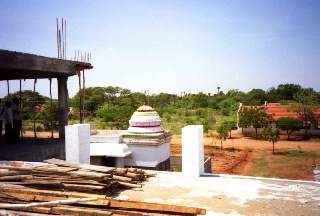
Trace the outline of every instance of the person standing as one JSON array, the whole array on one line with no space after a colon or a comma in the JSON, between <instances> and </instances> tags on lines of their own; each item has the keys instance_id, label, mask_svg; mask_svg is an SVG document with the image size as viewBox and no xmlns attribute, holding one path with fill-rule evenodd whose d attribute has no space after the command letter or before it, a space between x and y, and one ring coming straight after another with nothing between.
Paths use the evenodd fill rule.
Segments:
<instances>
[{"instance_id":1,"label":"person standing","mask_svg":"<svg viewBox=\"0 0 320 216\"><path fill-rule=\"evenodd\" d=\"M20 133L22 125L21 116L20 102L18 98L16 97L14 97L12 101L11 110L12 108L13 122L13 130L12 139L13 143L17 143L20 142Z\"/></svg>"},{"instance_id":2,"label":"person standing","mask_svg":"<svg viewBox=\"0 0 320 216\"><path fill-rule=\"evenodd\" d=\"M13 118L11 106L11 102L10 101L6 101L5 104L5 106L3 114L3 119L5 126L5 142L7 143L11 143L12 141L12 132Z\"/></svg>"},{"instance_id":3,"label":"person standing","mask_svg":"<svg viewBox=\"0 0 320 216\"><path fill-rule=\"evenodd\" d=\"M0 110L0 143L2 140L2 135L3 123L3 119L4 107L1 107ZM1 103L1 98L0 100L0 105Z\"/></svg>"}]
</instances>

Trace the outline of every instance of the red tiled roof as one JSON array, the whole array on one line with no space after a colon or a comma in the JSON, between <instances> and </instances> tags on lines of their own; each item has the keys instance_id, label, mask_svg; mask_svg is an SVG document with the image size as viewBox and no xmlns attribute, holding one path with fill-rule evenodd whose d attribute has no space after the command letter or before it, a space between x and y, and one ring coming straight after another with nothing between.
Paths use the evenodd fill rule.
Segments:
<instances>
[{"instance_id":1,"label":"red tiled roof","mask_svg":"<svg viewBox=\"0 0 320 216\"><path fill-rule=\"evenodd\" d=\"M279 103L268 103L267 105L259 106L242 106L241 109L242 109L263 108L268 115L272 117L273 120L277 120L284 117L298 118L302 118L301 117L298 112L293 111L291 107L291 105L282 105ZM320 107L316 107L313 112L315 117L315 118L320 119Z\"/></svg>"}]
</instances>

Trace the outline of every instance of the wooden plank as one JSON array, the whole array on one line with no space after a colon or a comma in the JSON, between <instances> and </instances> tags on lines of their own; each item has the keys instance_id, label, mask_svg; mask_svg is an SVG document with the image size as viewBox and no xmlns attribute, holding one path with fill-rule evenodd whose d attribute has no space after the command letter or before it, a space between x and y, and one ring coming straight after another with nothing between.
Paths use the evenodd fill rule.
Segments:
<instances>
[{"instance_id":1,"label":"wooden plank","mask_svg":"<svg viewBox=\"0 0 320 216\"><path fill-rule=\"evenodd\" d=\"M70 199L53 201L43 202L22 203L0 203L0 208L9 209L16 209L14 210L21 209L25 209L34 207L53 206L70 204L74 204L84 202L97 200L97 198L78 198L76 199Z\"/></svg>"},{"instance_id":2,"label":"wooden plank","mask_svg":"<svg viewBox=\"0 0 320 216\"><path fill-rule=\"evenodd\" d=\"M142 188L142 185L136 184L125 182L123 182L119 181L119 185L129 188Z\"/></svg>"},{"instance_id":3,"label":"wooden plank","mask_svg":"<svg viewBox=\"0 0 320 216\"><path fill-rule=\"evenodd\" d=\"M66 167L62 167L50 165L46 165L42 166L35 167L31 170L34 172L38 172L53 173L57 174L58 173L65 173L77 170L77 168Z\"/></svg>"},{"instance_id":4,"label":"wooden plank","mask_svg":"<svg viewBox=\"0 0 320 216\"><path fill-rule=\"evenodd\" d=\"M127 182L131 182L133 180L131 178L123 176L114 175L113 174L112 179L119 181Z\"/></svg>"},{"instance_id":5,"label":"wooden plank","mask_svg":"<svg viewBox=\"0 0 320 216\"><path fill-rule=\"evenodd\" d=\"M29 182L28 178L26 182L25 180L19 185L28 185L41 188L45 188L44 187L48 189L52 188L57 189L62 189L64 188L63 184L59 181L38 181L30 180Z\"/></svg>"},{"instance_id":6,"label":"wooden plank","mask_svg":"<svg viewBox=\"0 0 320 216\"><path fill-rule=\"evenodd\" d=\"M19 171L24 171L28 172L32 171L32 169L43 164L44 163L36 163L20 161L0 161L0 169L5 169Z\"/></svg>"},{"instance_id":7,"label":"wooden plank","mask_svg":"<svg viewBox=\"0 0 320 216\"><path fill-rule=\"evenodd\" d=\"M141 175L136 173L130 172L128 172L124 175L126 176L133 179L134 180L139 180L141 177Z\"/></svg>"},{"instance_id":8,"label":"wooden plank","mask_svg":"<svg viewBox=\"0 0 320 216\"><path fill-rule=\"evenodd\" d=\"M82 207L64 206L55 206L53 207L33 207L25 209L24 210L24 211L31 212L46 214L50 214L50 215L54 214L65 215L69 215L82 216L86 215L91 216L106 216L113 215L113 213L107 210L103 209L95 209Z\"/></svg>"},{"instance_id":9,"label":"wooden plank","mask_svg":"<svg viewBox=\"0 0 320 216\"><path fill-rule=\"evenodd\" d=\"M97 181L91 180L61 180L62 183L68 183L88 185L98 185L103 186L107 185L105 183L101 183Z\"/></svg>"},{"instance_id":10,"label":"wooden plank","mask_svg":"<svg viewBox=\"0 0 320 216\"><path fill-rule=\"evenodd\" d=\"M114 208L136 209L150 211L170 212L173 213L191 214L198 215L196 214L204 215L206 214L206 210L201 208L198 208L183 206L172 205L155 203L151 203L136 201L130 201L122 200L110 199L109 207Z\"/></svg>"},{"instance_id":11,"label":"wooden plank","mask_svg":"<svg viewBox=\"0 0 320 216\"><path fill-rule=\"evenodd\" d=\"M106 189L106 187L105 186L97 185L89 185L77 184L63 183L63 186L65 190L74 191L87 192L94 193L96 191L104 192Z\"/></svg>"},{"instance_id":12,"label":"wooden plank","mask_svg":"<svg viewBox=\"0 0 320 216\"><path fill-rule=\"evenodd\" d=\"M26 179L31 179L32 177L32 175L16 175L14 176L2 176L0 177L0 181L20 181Z\"/></svg>"},{"instance_id":13,"label":"wooden plank","mask_svg":"<svg viewBox=\"0 0 320 216\"><path fill-rule=\"evenodd\" d=\"M62 183L72 184L89 185L93 185L104 186L109 185L105 183L101 183L97 181L91 180L73 179L55 178L31 178L33 179L28 179L22 180L22 183L25 185L29 185L27 184L34 185L45 185L47 184L48 186L58 184L62 186L60 187L63 187Z\"/></svg>"},{"instance_id":14,"label":"wooden plank","mask_svg":"<svg viewBox=\"0 0 320 216\"><path fill-rule=\"evenodd\" d=\"M156 172L155 171L145 170L144 171L144 175L150 177L152 177L156 176Z\"/></svg>"},{"instance_id":15,"label":"wooden plank","mask_svg":"<svg viewBox=\"0 0 320 216\"><path fill-rule=\"evenodd\" d=\"M61 166L77 168L87 170L99 172L105 173L109 173L113 171L116 168L112 167L100 166L87 164L83 164L67 161L62 160L53 158L54 159L50 159L43 161L50 164L55 164Z\"/></svg>"},{"instance_id":16,"label":"wooden plank","mask_svg":"<svg viewBox=\"0 0 320 216\"><path fill-rule=\"evenodd\" d=\"M27 201L51 201L64 199L69 198L76 198L95 197L99 199L96 201L86 202L86 204L95 205L107 205L109 201L109 200L105 199L105 196L101 195L79 192L56 191L48 190L43 190L33 189L18 185L0 184L0 197L5 198L14 198L18 200Z\"/></svg>"},{"instance_id":17,"label":"wooden plank","mask_svg":"<svg viewBox=\"0 0 320 216\"><path fill-rule=\"evenodd\" d=\"M80 170L76 171L72 171L68 173L72 176L70 177L80 177L88 179L102 180L106 178L110 178L113 177L109 174L102 173L91 171Z\"/></svg>"},{"instance_id":18,"label":"wooden plank","mask_svg":"<svg viewBox=\"0 0 320 216\"><path fill-rule=\"evenodd\" d=\"M5 169L1 169L3 170L0 170L0 176L10 176L17 175L26 174L30 172L17 171L14 171Z\"/></svg>"},{"instance_id":19,"label":"wooden plank","mask_svg":"<svg viewBox=\"0 0 320 216\"><path fill-rule=\"evenodd\" d=\"M60 207L53 207L49 208L49 213L64 215L72 215L81 216L85 215L90 216L106 216L113 215L113 213L107 210L103 209L96 209L81 207L62 206L58 206Z\"/></svg>"},{"instance_id":20,"label":"wooden plank","mask_svg":"<svg viewBox=\"0 0 320 216\"><path fill-rule=\"evenodd\" d=\"M0 215L7 216L52 216L52 214L42 213L30 212L26 212L16 211L12 210L0 209Z\"/></svg>"},{"instance_id":21,"label":"wooden plank","mask_svg":"<svg viewBox=\"0 0 320 216\"><path fill-rule=\"evenodd\" d=\"M153 211L174 213L189 214L205 214L206 210L204 209L191 207L171 205L165 204L153 203L149 203L138 201L134 201L118 200L109 198L105 198L105 196L101 195L92 194L75 192L71 192L53 191L45 190L29 189L21 186L0 184L0 197L7 198L14 198L19 200L28 201L48 201L59 200L69 198L77 198L94 197L99 198L95 201L89 201L84 204L90 205L94 205L105 206L109 208L119 208L128 210L132 210Z\"/></svg>"},{"instance_id":22,"label":"wooden plank","mask_svg":"<svg viewBox=\"0 0 320 216\"><path fill-rule=\"evenodd\" d=\"M124 215L132 216L151 215L136 211L130 211L114 209L98 209L90 207L77 207L65 205L63 206L57 206L49 208L50 207L30 208L26 209L22 212L23 211L14 211L14 216L19 215L38 216L32 213L27 215L26 211L37 213L48 214L52 215L55 211L55 214L67 214L78 215L79 213L78 209L82 210L80 211L87 214L85 215L93 215L93 216L101 214L100 211L103 211L102 215L107 214L105 215L109 215L109 211L113 216L117 216ZM26 203L28 202L23 202L12 199L4 199L0 198L0 203ZM65 212L65 208L67 208L73 210L72 212ZM5 210L1 210L0 208L0 213L7 211ZM10 212L14 210L6 210ZM154 215L156 214L151 214Z\"/></svg>"}]
</instances>

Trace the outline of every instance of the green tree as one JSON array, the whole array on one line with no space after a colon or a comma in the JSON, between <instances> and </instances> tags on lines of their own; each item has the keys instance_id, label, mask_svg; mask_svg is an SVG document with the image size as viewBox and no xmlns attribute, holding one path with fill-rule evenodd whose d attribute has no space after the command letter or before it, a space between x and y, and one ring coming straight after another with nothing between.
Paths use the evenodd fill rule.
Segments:
<instances>
[{"instance_id":1,"label":"green tree","mask_svg":"<svg viewBox=\"0 0 320 216\"><path fill-rule=\"evenodd\" d=\"M267 97L266 92L262 89L253 89L247 93L247 99L249 104L254 105L260 105L264 103L267 99Z\"/></svg>"},{"instance_id":2,"label":"green tree","mask_svg":"<svg viewBox=\"0 0 320 216\"><path fill-rule=\"evenodd\" d=\"M269 116L267 114L264 110L259 108L260 109L253 109L251 112L251 123L253 127L255 130L256 140L258 137L258 128L260 128L264 127L268 124L269 120Z\"/></svg>"},{"instance_id":3,"label":"green tree","mask_svg":"<svg viewBox=\"0 0 320 216\"><path fill-rule=\"evenodd\" d=\"M282 130L285 130L287 134L287 138L288 140L290 139L290 135L295 131L298 131L302 126L303 125L301 120L296 118L284 117L285 118L280 118L277 122L277 127Z\"/></svg>"},{"instance_id":4,"label":"green tree","mask_svg":"<svg viewBox=\"0 0 320 216\"><path fill-rule=\"evenodd\" d=\"M291 83L287 84L281 84L277 86L276 92L279 98L277 99L280 100L292 100L294 99L294 95L302 89L300 85L294 84L290 84Z\"/></svg>"},{"instance_id":5,"label":"green tree","mask_svg":"<svg viewBox=\"0 0 320 216\"><path fill-rule=\"evenodd\" d=\"M230 98L227 98L218 103L218 107L221 111L222 115L227 116L229 116L231 112L233 112L237 110L238 106L237 107L237 103L234 99Z\"/></svg>"},{"instance_id":6,"label":"green tree","mask_svg":"<svg viewBox=\"0 0 320 216\"><path fill-rule=\"evenodd\" d=\"M246 94L243 92L237 89L232 89L228 91L226 95L227 97L232 99L237 102L242 102L246 100Z\"/></svg>"},{"instance_id":7,"label":"green tree","mask_svg":"<svg viewBox=\"0 0 320 216\"><path fill-rule=\"evenodd\" d=\"M229 129L227 125L225 124L221 124L221 125L217 127L217 131L218 135L217 137L220 141L220 148L222 151L223 147L223 141L225 141L227 139L228 135L228 131Z\"/></svg>"},{"instance_id":8,"label":"green tree","mask_svg":"<svg viewBox=\"0 0 320 216\"><path fill-rule=\"evenodd\" d=\"M253 108L248 108L240 111L239 114L239 126L242 127L253 127L255 130L255 137L257 140L258 136L258 128L262 128L266 126L269 122L270 119L266 112L265 112L263 108L257 107L251 107Z\"/></svg>"},{"instance_id":9,"label":"green tree","mask_svg":"<svg viewBox=\"0 0 320 216\"><path fill-rule=\"evenodd\" d=\"M135 108L131 106L122 106L116 105L110 106L107 104L102 105L97 111L97 116L101 118L101 120L110 123L112 127L114 127L117 129L127 129L128 127L128 123L131 116L135 110Z\"/></svg>"},{"instance_id":10,"label":"green tree","mask_svg":"<svg viewBox=\"0 0 320 216\"><path fill-rule=\"evenodd\" d=\"M194 94L192 98L193 107L196 108L204 107L208 107L208 95L205 94L201 92L197 93L199 94Z\"/></svg>"},{"instance_id":11,"label":"green tree","mask_svg":"<svg viewBox=\"0 0 320 216\"><path fill-rule=\"evenodd\" d=\"M279 141L280 137L280 131L277 129L273 129L269 126L267 127L265 127L262 131L262 137L266 140L270 142L272 142L272 147L273 145L272 151L274 154L274 147L275 143Z\"/></svg>"},{"instance_id":12,"label":"green tree","mask_svg":"<svg viewBox=\"0 0 320 216\"><path fill-rule=\"evenodd\" d=\"M250 116L251 114L248 109L242 109L244 110L240 110L238 114L239 119L238 120L238 126L242 128L246 128L251 127L251 116Z\"/></svg>"},{"instance_id":13,"label":"green tree","mask_svg":"<svg viewBox=\"0 0 320 216\"><path fill-rule=\"evenodd\" d=\"M231 133L232 129L236 127L236 122L232 120L228 120L223 122L222 123L223 127L226 128L229 133L229 138L233 138L232 137Z\"/></svg>"},{"instance_id":14,"label":"green tree","mask_svg":"<svg viewBox=\"0 0 320 216\"><path fill-rule=\"evenodd\" d=\"M294 95L294 99L299 103L292 105L293 110L298 112L300 116L303 120L305 128L305 135L307 135L307 130L308 128L306 124L314 122L315 120L313 109L320 101L319 100L318 94L312 89L301 89Z\"/></svg>"},{"instance_id":15,"label":"green tree","mask_svg":"<svg viewBox=\"0 0 320 216\"><path fill-rule=\"evenodd\" d=\"M84 108L92 113L94 113L97 109L99 107L107 100L107 98L105 94L105 88L103 87L89 87L85 89L84 93L85 97L84 98ZM70 104L72 106L76 108L80 109L80 99L79 101L80 96L80 92L78 91L76 95L71 99Z\"/></svg>"},{"instance_id":16,"label":"green tree","mask_svg":"<svg viewBox=\"0 0 320 216\"><path fill-rule=\"evenodd\" d=\"M26 90L21 92L21 96L22 110L22 117L24 120L31 119L35 119L37 115L37 112L35 108L37 105L41 105L45 104L48 99L47 97L43 96L37 92L34 92L30 90ZM8 100L12 100L13 97L15 97L19 98L20 94L18 91L16 93L10 94L4 98L4 101Z\"/></svg>"}]
</instances>

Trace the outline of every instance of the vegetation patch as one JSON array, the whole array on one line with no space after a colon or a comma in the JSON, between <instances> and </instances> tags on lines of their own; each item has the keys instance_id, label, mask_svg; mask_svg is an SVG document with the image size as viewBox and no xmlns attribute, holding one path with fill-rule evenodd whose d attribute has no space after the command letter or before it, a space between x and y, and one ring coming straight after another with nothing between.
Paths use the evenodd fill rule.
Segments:
<instances>
[{"instance_id":1,"label":"vegetation patch","mask_svg":"<svg viewBox=\"0 0 320 216\"><path fill-rule=\"evenodd\" d=\"M318 153L310 151L306 151L292 150L286 150L288 151L277 152L273 154L275 155L279 155L289 157L301 157L316 158L320 157L320 155Z\"/></svg>"}]
</instances>

